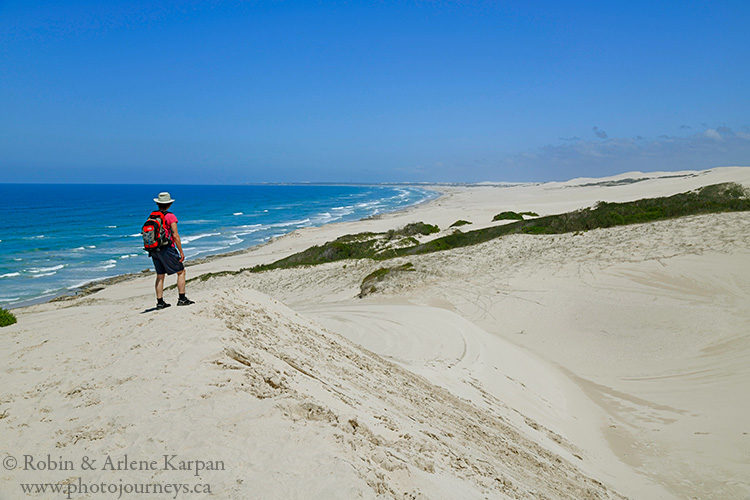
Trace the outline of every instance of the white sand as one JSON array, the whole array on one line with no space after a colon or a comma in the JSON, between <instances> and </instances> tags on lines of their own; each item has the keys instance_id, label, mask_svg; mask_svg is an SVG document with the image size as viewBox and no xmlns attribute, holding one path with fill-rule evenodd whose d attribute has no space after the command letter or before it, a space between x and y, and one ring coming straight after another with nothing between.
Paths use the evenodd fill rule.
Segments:
<instances>
[{"instance_id":1,"label":"white sand","mask_svg":"<svg viewBox=\"0 0 750 500\"><path fill-rule=\"evenodd\" d=\"M74 460L76 471L0 470L0 498L21 498L20 482L76 481L210 483L215 498L473 498L526 497L746 498L750 493L750 307L750 221L746 212L687 217L668 221L555 236L513 235L471 247L392 261L413 263L416 270L384 280L378 293L357 299L361 278L384 263L349 261L313 267L214 278L189 284L196 306L141 313L153 304L151 277L115 284L91 296L17 310L19 324L1 330L0 449L23 461L23 454ZM346 233L387 230L420 220L446 228L458 218L475 222L468 229L489 226L493 215L504 210L557 213L591 205L598 200L619 201L672 194L730 179L750 186L750 168L721 168L702 172L625 174L607 180L649 177L633 184L600 185L601 179L519 186L439 187L445 196L407 211L374 219L301 230L254 250L189 268L190 276L269 262ZM224 460L225 469L195 476L189 471L80 471L81 457L159 459L167 452L186 460Z\"/></svg>"}]
</instances>

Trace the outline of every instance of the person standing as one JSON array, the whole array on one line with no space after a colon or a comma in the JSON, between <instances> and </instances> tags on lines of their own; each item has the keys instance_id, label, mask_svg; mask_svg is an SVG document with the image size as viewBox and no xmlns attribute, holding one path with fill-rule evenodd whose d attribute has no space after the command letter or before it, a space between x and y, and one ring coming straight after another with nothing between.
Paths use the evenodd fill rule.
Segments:
<instances>
[{"instance_id":1,"label":"person standing","mask_svg":"<svg viewBox=\"0 0 750 500\"><path fill-rule=\"evenodd\" d=\"M163 294L164 282L166 275L177 274L177 286L179 295L177 305L181 307L195 303L186 297L186 271L184 265L185 256L183 251L177 226L178 218L168 210L175 201L168 192L162 192L154 199L158 207L158 212L152 212L150 218L159 217L163 226L166 230L168 241L166 245L149 250L149 254L152 259L156 273L155 289L157 301L157 309L163 309L172 305L164 301Z\"/></svg>"}]
</instances>

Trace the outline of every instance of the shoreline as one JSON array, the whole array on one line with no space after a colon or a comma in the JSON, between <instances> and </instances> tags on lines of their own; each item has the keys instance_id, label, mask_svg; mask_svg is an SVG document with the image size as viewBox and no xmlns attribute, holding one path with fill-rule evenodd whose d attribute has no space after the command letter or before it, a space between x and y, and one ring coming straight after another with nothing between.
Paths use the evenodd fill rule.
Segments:
<instances>
[{"instance_id":1,"label":"shoreline","mask_svg":"<svg viewBox=\"0 0 750 500\"><path fill-rule=\"evenodd\" d=\"M326 223L320 226L311 226L304 228L299 228L277 237L273 237L266 241L241 249L203 256L185 263L186 268L209 263L218 259L242 255L291 235L302 229L317 228L344 222L356 222L368 220L376 220L392 214L405 213L416 208L436 201L445 196L445 192L435 189L441 185L421 185L406 183L401 184L395 183L388 183L384 184L320 184L327 186L340 185L367 186L375 185L384 187L398 185L408 187L417 187L434 192L437 196L417 202L411 205L350 221L337 221ZM45 296L29 299L10 306L3 307L7 310L17 310L42 304L56 302L61 302L88 296L98 292L111 285L140 278L146 276L152 276L155 272L151 269L138 272L124 273L108 277L95 279L67 290ZM306 184L293 184L297 185L308 185Z\"/></svg>"},{"instance_id":2,"label":"shoreline","mask_svg":"<svg viewBox=\"0 0 750 500\"><path fill-rule=\"evenodd\" d=\"M633 184L652 179L668 179L694 177L711 171L712 169L699 171L660 171L650 172L630 171L603 178L580 177L566 181L532 182L520 182L516 183L488 181L469 183L446 182L442 183L379 183L373 184L351 183L303 183L281 184L271 183L258 185L275 185L368 186L395 186L414 187L429 190L438 194L435 198L420 201L412 205L351 221L338 221L326 223L321 226L312 226L296 229L291 232L245 248L205 256L186 262L186 268L210 263L216 260L243 255L304 230L332 225L373 220L382 220L387 217L409 212L432 202L437 202L453 189L496 189L531 188L546 185L550 186L569 187L579 184L583 186L595 186L597 181L603 186L626 184ZM96 293L111 285L152 275L153 271L149 267L148 271L124 273L104 278L95 279L70 289L62 290L56 293L19 302L11 306L2 306L8 310L17 310L46 303L66 301Z\"/></svg>"}]
</instances>

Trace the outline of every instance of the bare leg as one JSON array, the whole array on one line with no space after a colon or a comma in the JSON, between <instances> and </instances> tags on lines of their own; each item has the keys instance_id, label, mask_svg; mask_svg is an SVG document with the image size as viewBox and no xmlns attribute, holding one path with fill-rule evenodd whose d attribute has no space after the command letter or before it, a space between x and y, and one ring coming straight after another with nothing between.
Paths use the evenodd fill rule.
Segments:
<instances>
[{"instance_id":1,"label":"bare leg","mask_svg":"<svg viewBox=\"0 0 750 500\"><path fill-rule=\"evenodd\" d=\"M177 273L177 283L178 293L181 294L185 294L186 284L186 271L183 269Z\"/></svg>"},{"instance_id":2,"label":"bare leg","mask_svg":"<svg viewBox=\"0 0 750 500\"><path fill-rule=\"evenodd\" d=\"M157 300L163 298L163 289L165 277L167 275L163 274L157 274L156 277L155 287L156 295Z\"/></svg>"}]
</instances>

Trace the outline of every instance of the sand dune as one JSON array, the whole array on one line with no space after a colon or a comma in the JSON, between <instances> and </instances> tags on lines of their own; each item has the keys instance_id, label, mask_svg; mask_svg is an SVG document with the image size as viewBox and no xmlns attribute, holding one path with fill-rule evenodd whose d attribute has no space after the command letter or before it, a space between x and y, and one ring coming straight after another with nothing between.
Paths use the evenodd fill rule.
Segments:
<instances>
[{"instance_id":1,"label":"sand dune","mask_svg":"<svg viewBox=\"0 0 750 500\"><path fill-rule=\"evenodd\" d=\"M432 498L479 497L484 495L598 497L617 496L562 458L531 441L489 408L476 407L424 379L327 331L265 295L243 287L212 287L194 292L201 305L185 311L175 308L159 314L139 315L137 303L77 306L41 316L34 327L47 332L32 345L24 339L33 333L22 328L5 338L19 345L11 351L6 367L3 403L10 410L4 419L3 448L37 455L150 457L169 452L194 459L223 460L229 470L203 473L200 479L211 483L220 498L340 498L414 495ZM20 472L3 475L4 492L11 498L19 480L34 481L39 473ZM172 470L143 474L122 474L130 480L176 481ZM56 335L54 323L73 320L80 335ZM112 472L83 474L91 482L112 480ZM65 479L68 475L48 474L48 481ZM179 480L194 479L184 473Z\"/></svg>"},{"instance_id":2,"label":"sand dune","mask_svg":"<svg viewBox=\"0 0 750 500\"><path fill-rule=\"evenodd\" d=\"M308 297L284 297L304 313L361 344L443 384L480 382L482 388L586 450L580 453L603 477L614 472L613 484L619 484L628 475L617 467L619 461L664 486L677 497L718 493L725 498L742 498L746 491L747 403L736 399L748 385L750 274L750 222L745 214L720 214L597 231L584 234L534 238L514 236L475 247L409 258L417 271L396 276L372 297L311 305ZM342 271L331 268L297 270L285 279L340 285L334 276ZM248 276L248 284L282 296L287 280L272 282ZM619 488L637 497L660 495L633 487L651 482L629 478ZM363 263L356 273L363 277L376 265ZM590 408L578 398L577 389L597 408ZM529 350L550 364L529 356ZM352 296L357 284L350 282Z\"/></svg>"},{"instance_id":3,"label":"sand dune","mask_svg":"<svg viewBox=\"0 0 750 500\"><path fill-rule=\"evenodd\" d=\"M383 263L356 261L216 278L189 284L196 306L144 313L152 303L150 278L113 284L95 295L18 310L19 324L1 330L0 449L20 458L24 454L71 458L112 456L150 457L173 453L187 459L222 460L226 468L194 475L187 471L0 471L0 498L17 498L20 482L103 481L209 483L216 498L616 498L746 497L750 492L750 434L746 393L750 382L750 221L744 212L695 216L660 222L553 236L512 235L471 247L394 260L413 263L415 271L394 274L367 298L357 298L361 279ZM376 219L301 230L251 251L189 268L192 275L265 263L349 232L387 230L419 219L446 228L457 219L472 220L472 228L489 226L493 215L504 210L531 210L545 215L587 206L599 200L620 201L671 194L731 179L750 186L750 168L727 168L701 172L626 174L610 178L521 186L439 187L447 194L431 203Z\"/></svg>"}]
</instances>

